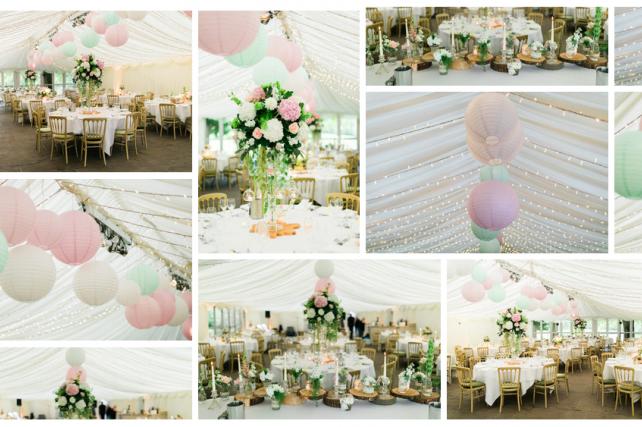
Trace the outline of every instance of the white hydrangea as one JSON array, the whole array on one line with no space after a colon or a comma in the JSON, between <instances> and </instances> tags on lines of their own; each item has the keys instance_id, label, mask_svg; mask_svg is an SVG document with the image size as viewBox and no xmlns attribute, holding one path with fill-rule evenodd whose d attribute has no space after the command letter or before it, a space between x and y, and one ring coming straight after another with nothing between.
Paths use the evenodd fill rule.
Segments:
<instances>
[{"instance_id":1,"label":"white hydrangea","mask_svg":"<svg viewBox=\"0 0 642 427\"><path fill-rule=\"evenodd\" d=\"M315 313L314 309L309 309L306 314L308 318L314 318L316 314Z\"/></svg>"},{"instance_id":2,"label":"white hydrangea","mask_svg":"<svg viewBox=\"0 0 642 427\"><path fill-rule=\"evenodd\" d=\"M283 125L279 119L273 118L267 122L267 128L263 132L264 138L271 142L276 142L282 140L284 135L283 129Z\"/></svg>"},{"instance_id":3,"label":"white hydrangea","mask_svg":"<svg viewBox=\"0 0 642 427\"><path fill-rule=\"evenodd\" d=\"M273 97L272 97L265 99L265 105L266 109L270 110L274 110L277 108L278 104L277 100Z\"/></svg>"},{"instance_id":4,"label":"white hydrangea","mask_svg":"<svg viewBox=\"0 0 642 427\"><path fill-rule=\"evenodd\" d=\"M245 121L243 122L254 120L256 116L256 110L253 103L243 103L239 108L239 116L240 120Z\"/></svg>"},{"instance_id":5,"label":"white hydrangea","mask_svg":"<svg viewBox=\"0 0 642 427\"><path fill-rule=\"evenodd\" d=\"M328 312L330 313L325 314L324 319L328 322L332 322L334 319L335 318L333 313L332 312Z\"/></svg>"},{"instance_id":6,"label":"white hydrangea","mask_svg":"<svg viewBox=\"0 0 642 427\"><path fill-rule=\"evenodd\" d=\"M507 321L506 323L505 321L504 328L508 330L512 330L513 329L513 325L512 321Z\"/></svg>"},{"instance_id":7,"label":"white hydrangea","mask_svg":"<svg viewBox=\"0 0 642 427\"><path fill-rule=\"evenodd\" d=\"M86 405L84 401L82 400L81 400L77 402L76 407L77 408L81 410L86 408Z\"/></svg>"},{"instance_id":8,"label":"white hydrangea","mask_svg":"<svg viewBox=\"0 0 642 427\"><path fill-rule=\"evenodd\" d=\"M276 146L276 150L279 151L283 151L284 149L284 144L282 143L277 143Z\"/></svg>"},{"instance_id":9,"label":"white hydrangea","mask_svg":"<svg viewBox=\"0 0 642 427\"><path fill-rule=\"evenodd\" d=\"M65 396L60 396L58 399L58 406L62 407L67 405L67 400Z\"/></svg>"},{"instance_id":10,"label":"white hydrangea","mask_svg":"<svg viewBox=\"0 0 642 427\"><path fill-rule=\"evenodd\" d=\"M325 312L324 311L323 309L318 309L317 313L319 314L317 315L323 316Z\"/></svg>"},{"instance_id":11,"label":"white hydrangea","mask_svg":"<svg viewBox=\"0 0 642 427\"><path fill-rule=\"evenodd\" d=\"M249 120L244 123L246 127L253 128L255 125L255 121L253 120Z\"/></svg>"},{"instance_id":12,"label":"white hydrangea","mask_svg":"<svg viewBox=\"0 0 642 427\"><path fill-rule=\"evenodd\" d=\"M299 140L298 142L297 138L288 138L288 143L293 146L295 146L299 144Z\"/></svg>"}]
</instances>

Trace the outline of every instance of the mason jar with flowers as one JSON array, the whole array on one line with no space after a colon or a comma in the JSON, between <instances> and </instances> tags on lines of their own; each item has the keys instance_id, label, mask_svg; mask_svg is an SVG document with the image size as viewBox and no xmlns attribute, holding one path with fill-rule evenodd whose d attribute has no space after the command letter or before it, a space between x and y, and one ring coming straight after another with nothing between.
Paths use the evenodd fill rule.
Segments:
<instances>
[{"instance_id":1,"label":"mason jar with flowers","mask_svg":"<svg viewBox=\"0 0 642 427\"><path fill-rule=\"evenodd\" d=\"M76 59L76 63L72 71L72 80L76 85L81 96L81 101L84 106L91 106L90 102L95 94L96 90L100 88L102 84L104 64L102 60L97 60L93 54L86 54Z\"/></svg>"},{"instance_id":2,"label":"mason jar with flowers","mask_svg":"<svg viewBox=\"0 0 642 427\"><path fill-rule=\"evenodd\" d=\"M366 376L361 381L362 391L369 394L374 393L377 382L374 377Z\"/></svg>"},{"instance_id":3,"label":"mason jar with flowers","mask_svg":"<svg viewBox=\"0 0 642 427\"><path fill-rule=\"evenodd\" d=\"M219 370L215 370L215 383L217 394L222 397L228 397L230 393L230 389L233 382L231 377L226 376L222 374Z\"/></svg>"},{"instance_id":4,"label":"mason jar with flowers","mask_svg":"<svg viewBox=\"0 0 642 427\"><path fill-rule=\"evenodd\" d=\"M270 384L266 389L266 394L271 401L271 406L273 410L278 410L280 409L286 394L284 389L281 385L277 384Z\"/></svg>"},{"instance_id":5,"label":"mason jar with flowers","mask_svg":"<svg viewBox=\"0 0 642 427\"><path fill-rule=\"evenodd\" d=\"M521 353L521 339L526 333L526 329L528 324L528 320L521 310L515 307L509 308L499 313L499 317L497 321L498 331L498 335L503 337L504 341L504 345L512 349L513 356L516 357Z\"/></svg>"},{"instance_id":6,"label":"mason jar with flowers","mask_svg":"<svg viewBox=\"0 0 642 427\"><path fill-rule=\"evenodd\" d=\"M412 379L413 379L415 373L415 369L413 364L411 363L399 374L398 379L398 386L401 392L405 392L410 388Z\"/></svg>"},{"instance_id":7,"label":"mason jar with flowers","mask_svg":"<svg viewBox=\"0 0 642 427\"><path fill-rule=\"evenodd\" d=\"M452 53L448 50L442 48L438 50L433 54L434 59L438 62L439 66L439 71L440 75L444 75L448 74L448 71L453 61L453 57Z\"/></svg>"},{"instance_id":8,"label":"mason jar with flowers","mask_svg":"<svg viewBox=\"0 0 642 427\"><path fill-rule=\"evenodd\" d=\"M317 401L321 395L323 374L319 365L315 365L309 375L309 381L311 393L311 396L313 400Z\"/></svg>"}]
</instances>

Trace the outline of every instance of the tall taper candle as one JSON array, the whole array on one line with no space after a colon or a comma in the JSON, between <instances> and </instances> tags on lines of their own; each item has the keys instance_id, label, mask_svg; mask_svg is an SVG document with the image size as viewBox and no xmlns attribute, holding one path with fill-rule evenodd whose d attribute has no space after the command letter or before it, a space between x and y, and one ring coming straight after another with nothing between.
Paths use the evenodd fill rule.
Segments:
<instances>
[{"instance_id":1,"label":"tall taper candle","mask_svg":"<svg viewBox=\"0 0 642 427\"><path fill-rule=\"evenodd\" d=\"M215 375L214 362L211 362L212 380L212 385L213 389L212 396L213 396L213 398L216 393L216 380Z\"/></svg>"},{"instance_id":2,"label":"tall taper candle","mask_svg":"<svg viewBox=\"0 0 642 427\"><path fill-rule=\"evenodd\" d=\"M551 19L551 41L553 41L554 37L554 16L552 16Z\"/></svg>"},{"instance_id":3,"label":"tall taper candle","mask_svg":"<svg viewBox=\"0 0 642 427\"><path fill-rule=\"evenodd\" d=\"M381 27L379 27L379 42L380 54L380 58L384 58L383 42L382 38L382 34ZM380 60L380 62L382 62L381 59Z\"/></svg>"},{"instance_id":4,"label":"tall taper candle","mask_svg":"<svg viewBox=\"0 0 642 427\"><path fill-rule=\"evenodd\" d=\"M384 365L383 376L386 377L387 375L387 354L388 353L384 352Z\"/></svg>"}]
</instances>

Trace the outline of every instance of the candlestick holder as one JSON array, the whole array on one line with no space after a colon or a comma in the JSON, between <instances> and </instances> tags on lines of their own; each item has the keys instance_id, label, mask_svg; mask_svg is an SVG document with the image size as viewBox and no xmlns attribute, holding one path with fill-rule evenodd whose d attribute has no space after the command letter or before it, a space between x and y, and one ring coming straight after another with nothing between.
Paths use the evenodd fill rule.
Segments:
<instances>
[{"instance_id":1,"label":"candlestick holder","mask_svg":"<svg viewBox=\"0 0 642 427\"><path fill-rule=\"evenodd\" d=\"M388 71L385 65L386 61L384 55L379 55L378 66L376 67L375 74L379 75L384 73L388 73Z\"/></svg>"},{"instance_id":2,"label":"candlestick holder","mask_svg":"<svg viewBox=\"0 0 642 427\"><path fill-rule=\"evenodd\" d=\"M218 394L217 390L214 389L212 392L212 401L208 407L208 409L213 410L222 410L226 409L226 404L223 403L224 398L220 397Z\"/></svg>"},{"instance_id":3,"label":"candlestick holder","mask_svg":"<svg viewBox=\"0 0 642 427\"><path fill-rule=\"evenodd\" d=\"M380 405L391 405L396 403L396 397L390 394L390 379L386 376L381 375L377 380L378 388L378 396L370 402Z\"/></svg>"}]
</instances>

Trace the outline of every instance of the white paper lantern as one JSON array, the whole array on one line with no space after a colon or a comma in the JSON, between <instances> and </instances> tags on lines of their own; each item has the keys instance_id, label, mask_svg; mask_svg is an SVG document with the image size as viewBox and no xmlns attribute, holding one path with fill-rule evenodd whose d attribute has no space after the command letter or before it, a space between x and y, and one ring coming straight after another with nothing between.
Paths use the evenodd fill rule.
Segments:
<instances>
[{"instance_id":1,"label":"white paper lantern","mask_svg":"<svg viewBox=\"0 0 642 427\"><path fill-rule=\"evenodd\" d=\"M66 361L70 366L78 368L84 363L85 359L85 353L83 349L79 348L69 348L66 352Z\"/></svg>"},{"instance_id":2,"label":"white paper lantern","mask_svg":"<svg viewBox=\"0 0 642 427\"><path fill-rule=\"evenodd\" d=\"M102 305L114 299L118 291L118 277L110 264L104 261L91 261L78 268L73 280L73 288L76 295L81 301L89 305L96 306Z\"/></svg>"},{"instance_id":3,"label":"white paper lantern","mask_svg":"<svg viewBox=\"0 0 642 427\"><path fill-rule=\"evenodd\" d=\"M136 304L140 300L141 294L140 288L136 282L127 279L123 279L120 283L118 287L118 291L116 295L116 299L118 303L124 306L128 306Z\"/></svg>"},{"instance_id":4,"label":"white paper lantern","mask_svg":"<svg viewBox=\"0 0 642 427\"><path fill-rule=\"evenodd\" d=\"M315 264L315 271L316 275L320 278L329 278L334 272L334 263L330 260L318 260Z\"/></svg>"},{"instance_id":5,"label":"white paper lantern","mask_svg":"<svg viewBox=\"0 0 642 427\"><path fill-rule=\"evenodd\" d=\"M166 289L173 290L173 288L171 284L172 282L172 278L167 273L163 272L159 272L158 276L159 278L159 284L157 290L160 289Z\"/></svg>"},{"instance_id":6,"label":"white paper lantern","mask_svg":"<svg viewBox=\"0 0 642 427\"><path fill-rule=\"evenodd\" d=\"M50 292L54 285L56 280L56 268L51 254L37 247L26 244L13 248L9 253L8 263L0 276L0 284L9 297L20 302L31 302L39 300L46 296Z\"/></svg>"},{"instance_id":7,"label":"white paper lantern","mask_svg":"<svg viewBox=\"0 0 642 427\"><path fill-rule=\"evenodd\" d=\"M169 326L178 326L182 325L189 315L189 309L187 305L183 299L177 296L175 303L176 303L176 310L174 315L172 319L168 323Z\"/></svg>"}]
</instances>

